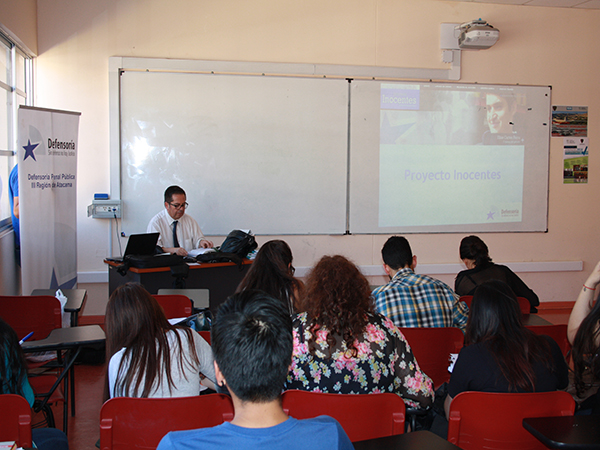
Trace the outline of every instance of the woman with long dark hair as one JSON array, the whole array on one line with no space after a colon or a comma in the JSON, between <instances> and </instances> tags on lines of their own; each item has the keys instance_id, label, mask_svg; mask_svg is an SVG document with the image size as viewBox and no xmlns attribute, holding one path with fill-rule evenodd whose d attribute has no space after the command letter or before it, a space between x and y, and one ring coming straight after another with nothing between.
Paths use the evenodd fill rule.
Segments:
<instances>
[{"instance_id":1,"label":"woman with long dark hair","mask_svg":"<svg viewBox=\"0 0 600 450\"><path fill-rule=\"evenodd\" d=\"M293 325L294 350L291 368L285 388L334 393L352 393L361 394L391 392L398 394L409 407L426 408L433 402L432 381L420 369L403 335L390 320L376 313L368 281L354 264L344 256L324 256L309 273L305 294L300 304L301 313L296 316Z\"/></svg>"},{"instance_id":2,"label":"woman with long dark hair","mask_svg":"<svg viewBox=\"0 0 600 450\"><path fill-rule=\"evenodd\" d=\"M587 400L580 404L580 409L589 409L594 414L600 414L600 390L598 386L600 382L600 302L594 294L600 282L600 261L584 283L571 313L568 324L568 338L572 345L572 357L574 372L574 384L578 398L588 396Z\"/></svg>"},{"instance_id":3,"label":"woman with long dark hair","mask_svg":"<svg viewBox=\"0 0 600 450\"><path fill-rule=\"evenodd\" d=\"M15 394L24 397L28 402L31 407L33 407L35 399L33 390L28 380L27 373L27 365L16 332L5 321L0 318L0 373L1 385L0 394ZM32 430L32 439L35 445L41 450L68 450L68 441L66 435L60 430L53 428L37 428Z\"/></svg>"},{"instance_id":4,"label":"woman with long dark hair","mask_svg":"<svg viewBox=\"0 0 600 450\"><path fill-rule=\"evenodd\" d=\"M530 312L535 313L539 304L539 298L511 269L503 265L493 263L489 253L487 245L477 236L471 235L462 239L459 249L460 258L468 269L460 272L455 279L455 292L460 296L473 294L477 286L486 281L491 280L499 280L504 282L509 285L517 297L524 297L530 302Z\"/></svg>"},{"instance_id":5,"label":"woman with long dark hair","mask_svg":"<svg viewBox=\"0 0 600 450\"><path fill-rule=\"evenodd\" d=\"M538 336L523 326L517 297L506 283L496 280L490 280L480 284L475 291L466 328L465 345L459 354L450 379L446 401L446 415L453 397L464 391L501 392L546 392L565 388L568 383L568 368L558 345L554 340L547 336Z\"/></svg>"},{"instance_id":6,"label":"woman with long dark hair","mask_svg":"<svg viewBox=\"0 0 600 450\"><path fill-rule=\"evenodd\" d=\"M237 288L236 292L240 292L244 290L257 289L261 290L274 297L284 302L291 315L296 311L296 303L303 290L303 284L293 276L295 270L291 263L293 259L291 250L288 244L282 240L271 240L261 246L248 272Z\"/></svg>"},{"instance_id":7,"label":"woman with long dark hair","mask_svg":"<svg viewBox=\"0 0 600 450\"><path fill-rule=\"evenodd\" d=\"M199 395L201 384L214 389L215 376L211 348L195 330L170 325L157 301L138 283L128 283L115 290L111 296L106 309L107 357L109 361L108 374L108 384L110 397L124 396L137 397L178 397Z\"/></svg>"}]
</instances>

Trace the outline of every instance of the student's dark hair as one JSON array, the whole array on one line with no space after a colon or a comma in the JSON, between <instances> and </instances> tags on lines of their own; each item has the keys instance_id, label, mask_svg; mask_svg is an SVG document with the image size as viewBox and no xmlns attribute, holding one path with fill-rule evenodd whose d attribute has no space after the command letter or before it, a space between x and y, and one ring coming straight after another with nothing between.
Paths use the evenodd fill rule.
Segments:
<instances>
[{"instance_id":1,"label":"student's dark hair","mask_svg":"<svg viewBox=\"0 0 600 450\"><path fill-rule=\"evenodd\" d=\"M26 371L26 362L16 333L4 320L0 319L0 347L2 350L0 360L1 389L0 394L15 394L25 396L22 387L23 383L27 376Z\"/></svg>"},{"instance_id":2,"label":"student's dark hair","mask_svg":"<svg viewBox=\"0 0 600 450\"><path fill-rule=\"evenodd\" d=\"M293 314L296 309L297 298L303 289L302 283L293 277L294 269L292 265L292 253L288 244L282 240L271 240L262 245L257 254L255 259L246 275L237 288L236 292L240 292L244 290L259 289L276 298L283 302L288 310L289 314Z\"/></svg>"},{"instance_id":3,"label":"student's dark hair","mask_svg":"<svg viewBox=\"0 0 600 450\"><path fill-rule=\"evenodd\" d=\"M152 391L153 385L156 381L156 386L167 384L170 391L174 385L171 373L171 354L182 355L179 359L180 371L184 374L184 363L198 363L191 329L175 327L169 324L161 307L156 300L139 283L126 283L115 290L110 297L106 310L106 352L108 361L118 351L125 348L115 382L115 393L119 396L136 396L146 398ZM173 332L178 352L171 352L167 332L181 329L187 336L190 349L189 355L183 353L180 333ZM161 373L166 373L167 379L161 379Z\"/></svg>"},{"instance_id":4,"label":"student's dark hair","mask_svg":"<svg viewBox=\"0 0 600 450\"><path fill-rule=\"evenodd\" d=\"M328 331L327 340L331 348L335 347L337 341L335 336L341 337L347 344L350 354L354 357L357 353L354 343L363 333L369 321L368 315L375 313L375 308L368 281L360 271L356 265L342 255L323 256L308 275L305 294L301 303L301 310L306 312L311 325L310 330L313 337L308 342L310 352L315 352L315 338L319 329L323 328Z\"/></svg>"},{"instance_id":5,"label":"student's dark hair","mask_svg":"<svg viewBox=\"0 0 600 450\"><path fill-rule=\"evenodd\" d=\"M502 373L509 383L509 391L534 391L536 380L532 364L538 360L550 368L551 352L548 342L542 337L535 334L523 326L522 316L516 295L506 283L498 280L489 280L479 285L475 290L466 327L465 340L465 345L483 343L492 354Z\"/></svg>"},{"instance_id":6,"label":"student's dark hair","mask_svg":"<svg viewBox=\"0 0 600 450\"><path fill-rule=\"evenodd\" d=\"M408 240L401 236L392 236L385 243L381 251L383 260L385 264L396 270L413 265L412 264L413 256Z\"/></svg>"},{"instance_id":7,"label":"student's dark hair","mask_svg":"<svg viewBox=\"0 0 600 450\"><path fill-rule=\"evenodd\" d=\"M176 185L172 185L167 188L164 193L164 201L168 203L172 202L173 195L178 194L186 195L185 191L180 187Z\"/></svg>"},{"instance_id":8,"label":"student's dark hair","mask_svg":"<svg viewBox=\"0 0 600 450\"><path fill-rule=\"evenodd\" d=\"M211 344L215 361L224 377L231 392L244 402L265 403L277 399L281 394L288 372L292 357L293 346L291 317L282 302L261 291L255 290L245 290L230 297L220 306L216 315L211 332Z\"/></svg>"},{"instance_id":9,"label":"student's dark hair","mask_svg":"<svg viewBox=\"0 0 600 450\"><path fill-rule=\"evenodd\" d=\"M478 236L473 235L462 238L459 249L460 258L464 259L475 260L475 267L481 267L492 262L492 260L489 255L489 251L487 245Z\"/></svg>"},{"instance_id":10,"label":"student's dark hair","mask_svg":"<svg viewBox=\"0 0 600 450\"><path fill-rule=\"evenodd\" d=\"M600 380L600 347L598 343L600 339L600 299L597 299L589 314L584 318L579 327L575 336L571 352L574 370L574 382L578 395L582 395L586 389L591 387L584 379L584 374L589 369L595 381Z\"/></svg>"}]
</instances>

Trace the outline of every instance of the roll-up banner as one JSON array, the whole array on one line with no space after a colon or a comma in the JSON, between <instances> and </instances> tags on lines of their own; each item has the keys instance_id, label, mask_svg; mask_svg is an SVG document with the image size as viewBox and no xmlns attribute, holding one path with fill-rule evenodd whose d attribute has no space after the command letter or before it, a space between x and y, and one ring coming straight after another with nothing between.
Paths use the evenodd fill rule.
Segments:
<instances>
[{"instance_id":1,"label":"roll-up banner","mask_svg":"<svg viewBox=\"0 0 600 450\"><path fill-rule=\"evenodd\" d=\"M20 106L18 116L18 155L19 199L22 281L22 291L24 295L29 295L33 289L43 289L74 288L77 282L77 243L76 210L78 131L80 113L74 112Z\"/></svg>"}]
</instances>

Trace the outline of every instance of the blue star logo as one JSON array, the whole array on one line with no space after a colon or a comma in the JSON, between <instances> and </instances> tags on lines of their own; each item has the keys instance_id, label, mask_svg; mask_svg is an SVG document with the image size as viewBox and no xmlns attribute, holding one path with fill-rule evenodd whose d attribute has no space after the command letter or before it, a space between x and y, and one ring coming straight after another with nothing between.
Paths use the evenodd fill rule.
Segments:
<instances>
[{"instance_id":1,"label":"blue star logo","mask_svg":"<svg viewBox=\"0 0 600 450\"><path fill-rule=\"evenodd\" d=\"M491 211L489 212L488 212L487 216L487 220L493 220L494 218L494 216L495 212Z\"/></svg>"},{"instance_id":2,"label":"blue star logo","mask_svg":"<svg viewBox=\"0 0 600 450\"><path fill-rule=\"evenodd\" d=\"M25 149L25 155L23 160L25 160L30 156L35 161L37 161L33 152L34 150L39 144L31 144L30 140L28 138L28 145L22 147Z\"/></svg>"}]
</instances>

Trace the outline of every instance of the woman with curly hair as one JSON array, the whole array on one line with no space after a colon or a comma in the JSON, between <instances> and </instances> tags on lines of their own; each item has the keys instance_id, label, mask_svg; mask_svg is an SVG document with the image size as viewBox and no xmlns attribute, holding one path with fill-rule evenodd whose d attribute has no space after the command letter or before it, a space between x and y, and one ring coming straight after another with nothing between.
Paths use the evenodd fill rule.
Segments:
<instances>
[{"instance_id":1,"label":"woman with curly hair","mask_svg":"<svg viewBox=\"0 0 600 450\"><path fill-rule=\"evenodd\" d=\"M595 294L596 289L600 283L600 261L584 283L571 313L568 324L568 338L572 346L572 356L574 371L574 384L578 398L588 398L579 405L581 410L590 410L594 414L600 414L600 373L600 302Z\"/></svg>"},{"instance_id":2,"label":"woman with curly hair","mask_svg":"<svg viewBox=\"0 0 600 450\"><path fill-rule=\"evenodd\" d=\"M139 283L126 283L115 290L109 300L106 311L107 357L109 361L108 370L108 386L110 397L178 397L200 395L201 384L214 390L215 375L211 348L197 332L187 328L170 325L160 305Z\"/></svg>"},{"instance_id":3,"label":"woman with curly hair","mask_svg":"<svg viewBox=\"0 0 600 450\"><path fill-rule=\"evenodd\" d=\"M300 303L301 314L296 315L293 326L294 349L292 364L287 380L286 389L298 389L320 392L362 394L392 392L401 396L408 407L427 408L433 403L432 380L421 371L403 335L390 320L376 313L368 282L355 265L342 255L322 257L308 276L305 295Z\"/></svg>"},{"instance_id":4,"label":"woman with curly hair","mask_svg":"<svg viewBox=\"0 0 600 450\"><path fill-rule=\"evenodd\" d=\"M297 301L304 287L301 281L293 277L295 269L292 265L292 252L288 244L282 240L271 240L262 245L257 254L255 259L248 272L237 288L236 292L240 292L246 290L257 289L261 290L283 302L291 315L295 312Z\"/></svg>"}]
</instances>

